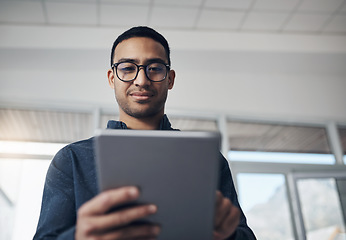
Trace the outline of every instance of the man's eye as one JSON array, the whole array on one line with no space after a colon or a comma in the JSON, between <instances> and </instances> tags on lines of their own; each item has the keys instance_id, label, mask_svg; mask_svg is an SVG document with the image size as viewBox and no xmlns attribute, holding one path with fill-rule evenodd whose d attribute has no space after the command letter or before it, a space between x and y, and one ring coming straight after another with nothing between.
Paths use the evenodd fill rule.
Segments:
<instances>
[{"instance_id":1,"label":"man's eye","mask_svg":"<svg viewBox=\"0 0 346 240\"><path fill-rule=\"evenodd\" d=\"M154 72L163 71L161 70L163 69L159 68L155 67L157 68L153 67L148 69L150 70L149 71Z\"/></svg>"},{"instance_id":2,"label":"man's eye","mask_svg":"<svg viewBox=\"0 0 346 240\"><path fill-rule=\"evenodd\" d=\"M132 71L136 70L132 67L125 67L120 69L122 71Z\"/></svg>"},{"instance_id":3,"label":"man's eye","mask_svg":"<svg viewBox=\"0 0 346 240\"><path fill-rule=\"evenodd\" d=\"M156 73L157 72L161 72L165 69L161 66L151 66L148 68L149 72L155 72Z\"/></svg>"},{"instance_id":4,"label":"man's eye","mask_svg":"<svg viewBox=\"0 0 346 240\"><path fill-rule=\"evenodd\" d=\"M136 70L136 67L132 65L119 65L118 68L118 70L125 72L132 72Z\"/></svg>"}]
</instances>

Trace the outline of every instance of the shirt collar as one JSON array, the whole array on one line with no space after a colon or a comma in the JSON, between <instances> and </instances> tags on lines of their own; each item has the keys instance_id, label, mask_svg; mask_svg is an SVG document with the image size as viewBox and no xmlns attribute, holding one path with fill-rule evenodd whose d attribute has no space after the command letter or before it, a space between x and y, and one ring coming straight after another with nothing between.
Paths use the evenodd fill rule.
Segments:
<instances>
[{"instance_id":1,"label":"shirt collar","mask_svg":"<svg viewBox=\"0 0 346 240\"><path fill-rule=\"evenodd\" d=\"M124 122L112 120L109 120L107 124L107 129L128 129L127 125ZM159 129L162 130L176 130L171 127L171 124L168 118L165 114L161 120Z\"/></svg>"}]
</instances>

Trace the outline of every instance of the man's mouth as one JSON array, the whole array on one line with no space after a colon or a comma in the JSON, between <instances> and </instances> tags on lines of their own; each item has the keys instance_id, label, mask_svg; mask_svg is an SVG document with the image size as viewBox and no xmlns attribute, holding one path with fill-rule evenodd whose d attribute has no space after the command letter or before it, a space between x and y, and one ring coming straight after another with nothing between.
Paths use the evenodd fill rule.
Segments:
<instances>
[{"instance_id":1,"label":"man's mouth","mask_svg":"<svg viewBox=\"0 0 346 240\"><path fill-rule=\"evenodd\" d=\"M152 96L153 98L154 94L150 92L134 91L135 92L131 92L129 95L137 101L144 101L149 100Z\"/></svg>"}]
</instances>

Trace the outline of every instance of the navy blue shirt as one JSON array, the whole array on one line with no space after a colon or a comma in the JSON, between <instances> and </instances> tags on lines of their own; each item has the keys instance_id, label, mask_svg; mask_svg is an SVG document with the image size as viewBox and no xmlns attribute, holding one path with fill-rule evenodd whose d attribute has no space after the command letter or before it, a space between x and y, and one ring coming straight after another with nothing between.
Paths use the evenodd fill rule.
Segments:
<instances>
[{"instance_id":1,"label":"navy blue shirt","mask_svg":"<svg viewBox=\"0 0 346 240\"><path fill-rule=\"evenodd\" d=\"M43 195L41 211L36 233L33 239L74 239L76 216L78 210L80 206L98 194L98 188L95 167L95 155L93 147L93 138L70 144L60 150L53 159L48 170L45 183ZM220 183L219 190L232 201L232 203L240 208L238 201L231 174L226 159L220 154L221 167L220 170ZM240 223L235 233L230 239L256 239L250 228L247 226L246 219L242 211ZM107 128L114 129L128 129L125 123L112 120L108 122ZM171 126L166 114L161 121L160 126L160 130L175 130Z\"/></svg>"}]
</instances>

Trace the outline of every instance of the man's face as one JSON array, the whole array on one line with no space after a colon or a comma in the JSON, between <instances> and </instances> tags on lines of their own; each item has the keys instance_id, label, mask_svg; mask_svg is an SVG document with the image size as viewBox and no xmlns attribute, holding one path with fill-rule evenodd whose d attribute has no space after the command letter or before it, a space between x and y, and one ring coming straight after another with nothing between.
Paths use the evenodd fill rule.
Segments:
<instances>
[{"instance_id":1,"label":"man's face","mask_svg":"<svg viewBox=\"0 0 346 240\"><path fill-rule=\"evenodd\" d=\"M112 69L108 70L108 78L110 86L115 90L115 94L119 107L120 114L125 114L132 117L139 118L145 118L154 116L164 113L164 107L167 96L168 90L173 88L175 74L173 70L170 70L167 75L166 79L160 82L152 82L146 77L144 68L141 68L136 78L132 81L128 82L124 82L118 79L115 73ZM150 38L140 37L135 37L123 41L118 44L114 52L114 63L129 61L136 63L138 65L145 65L154 61L159 61L168 64L168 62L164 47L159 43Z\"/></svg>"}]
</instances>

